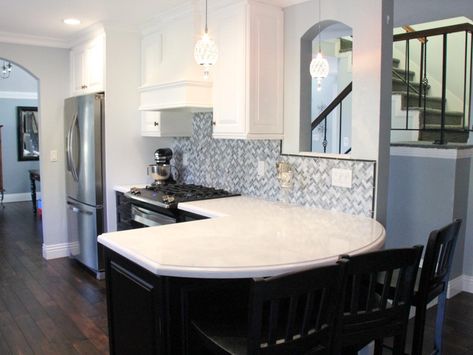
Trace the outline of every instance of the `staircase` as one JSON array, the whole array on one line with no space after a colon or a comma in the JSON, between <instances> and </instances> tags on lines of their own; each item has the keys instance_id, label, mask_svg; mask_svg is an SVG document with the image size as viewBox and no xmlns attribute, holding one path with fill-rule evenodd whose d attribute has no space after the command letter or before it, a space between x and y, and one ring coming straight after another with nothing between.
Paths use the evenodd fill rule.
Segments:
<instances>
[{"instance_id":1,"label":"staircase","mask_svg":"<svg viewBox=\"0 0 473 355\"><path fill-rule=\"evenodd\" d=\"M427 141L434 142L439 139L440 135L442 98L429 95L429 85L425 86L426 95L419 100L420 84L420 80L415 78L415 73L411 71L408 73L409 77L409 101L408 98L406 78L406 70L400 67L400 60L393 58L392 94L400 96L400 109L406 116L406 110L409 110L409 117L417 122L411 122L407 125L411 128L418 129L418 133L411 132L411 138L415 134L414 139L418 141ZM454 143L465 143L468 141L469 131L463 127L463 113L454 111L445 111L445 138L447 142ZM399 101L393 100L393 105ZM396 126L392 128L401 128Z\"/></svg>"}]
</instances>

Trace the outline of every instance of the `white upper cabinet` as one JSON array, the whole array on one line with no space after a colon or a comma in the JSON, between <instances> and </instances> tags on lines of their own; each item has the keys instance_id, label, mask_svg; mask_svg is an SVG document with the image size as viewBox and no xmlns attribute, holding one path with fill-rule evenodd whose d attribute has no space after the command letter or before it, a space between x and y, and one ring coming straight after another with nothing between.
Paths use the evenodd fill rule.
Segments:
<instances>
[{"instance_id":1,"label":"white upper cabinet","mask_svg":"<svg viewBox=\"0 0 473 355\"><path fill-rule=\"evenodd\" d=\"M209 27L210 35L214 36L219 50L218 62L212 70L213 86L213 108L214 116L213 138L274 139L282 139L283 135L283 11L278 7L264 4L254 1L239 1L239 2L214 11L210 15L213 20Z\"/></svg>"},{"instance_id":2,"label":"white upper cabinet","mask_svg":"<svg viewBox=\"0 0 473 355\"><path fill-rule=\"evenodd\" d=\"M104 91L105 59L105 34L100 34L94 38L72 48L71 51L71 81L72 85L71 90L73 96L85 94L100 91Z\"/></svg>"}]
</instances>

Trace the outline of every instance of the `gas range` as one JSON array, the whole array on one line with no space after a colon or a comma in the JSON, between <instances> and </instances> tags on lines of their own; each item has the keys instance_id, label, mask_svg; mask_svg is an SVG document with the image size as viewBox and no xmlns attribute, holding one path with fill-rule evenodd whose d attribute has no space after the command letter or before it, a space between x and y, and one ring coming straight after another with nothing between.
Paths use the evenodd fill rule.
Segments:
<instances>
[{"instance_id":1,"label":"gas range","mask_svg":"<svg viewBox=\"0 0 473 355\"><path fill-rule=\"evenodd\" d=\"M176 209L178 204L179 203L200 200L220 198L224 197L239 196L239 195L225 190L191 184L170 183L166 184L159 184L146 186L145 188L136 188L132 187L130 191L125 194L128 198L168 209Z\"/></svg>"}]
</instances>

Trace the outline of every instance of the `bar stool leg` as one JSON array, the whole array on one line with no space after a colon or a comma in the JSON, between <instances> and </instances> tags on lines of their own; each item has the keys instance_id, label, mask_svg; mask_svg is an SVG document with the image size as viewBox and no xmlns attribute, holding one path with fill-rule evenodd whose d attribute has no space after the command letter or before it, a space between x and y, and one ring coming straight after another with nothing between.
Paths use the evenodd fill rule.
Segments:
<instances>
[{"instance_id":1,"label":"bar stool leg","mask_svg":"<svg viewBox=\"0 0 473 355\"><path fill-rule=\"evenodd\" d=\"M426 304L421 305L417 303L416 308L414 330L413 338L412 351L412 355L422 355L423 342L424 334L424 330L426 314Z\"/></svg>"},{"instance_id":2,"label":"bar stool leg","mask_svg":"<svg viewBox=\"0 0 473 355\"><path fill-rule=\"evenodd\" d=\"M435 332L434 347L434 354L440 355L442 352L442 338L444 319L445 315L446 297L446 291L443 291L438 297L437 311L436 318Z\"/></svg>"}]
</instances>

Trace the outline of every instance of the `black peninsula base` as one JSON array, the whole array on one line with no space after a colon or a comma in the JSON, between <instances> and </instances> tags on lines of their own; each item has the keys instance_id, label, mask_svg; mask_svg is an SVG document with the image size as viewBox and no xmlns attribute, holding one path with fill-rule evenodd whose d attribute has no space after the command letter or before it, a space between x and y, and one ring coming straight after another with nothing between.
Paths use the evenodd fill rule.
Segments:
<instances>
[{"instance_id":1,"label":"black peninsula base","mask_svg":"<svg viewBox=\"0 0 473 355\"><path fill-rule=\"evenodd\" d=\"M233 302L245 306L248 298L248 281L244 279L223 280L186 278L159 276L152 273L109 249L105 247L106 276L110 350L111 354L170 354L174 355L195 353L195 349L188 349L189 340L188 325L190 316L210 309L214 309L222 302Z\"/></svg>"}]
</instances>

